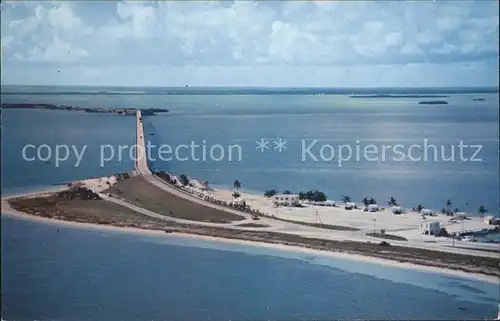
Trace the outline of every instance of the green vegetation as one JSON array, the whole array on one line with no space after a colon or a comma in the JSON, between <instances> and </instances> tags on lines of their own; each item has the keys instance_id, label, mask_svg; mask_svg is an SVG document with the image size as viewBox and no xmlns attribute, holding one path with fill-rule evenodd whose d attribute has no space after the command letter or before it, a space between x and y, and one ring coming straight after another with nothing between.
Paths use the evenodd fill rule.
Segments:
<instances>
[{"instance_id":1,"label":"green vegetation","mask_svg":"<svg viewBox=\"0 0 500 321\"><path fill-rule=\"evenodd\" d=\"M268 217L272 218L272 219L304 226L314 227L319 228L332 230L345 231L360 231L358 230L360 229L347 226L331 225L327 224L311 223L293 220L290 220L277 217L273 215L272 216L264 214L261 214L261 216Z\"/></svg>"},{"instance_id":2,"label":"green vegetation","mask_svg":"<svg viewBox=\"0 0 500 321\"><path fill-rule=\"evenodd\" d=\"M232 197L234 198L238 198L242 195L238 192L233 192Z\"/></svg>"},{"instance_id":3,"label":"green vegetation","mask_svg":"<svg viewBox=\"0 0 500 321\"><path fill-rule=\"evenodd\" d=\"M388 205L391 206L398 206L397 200L393 197L391 196L387 202Z\"/></svg>"},{"instance_id":4,"label":"green vegetation","mask_svg":"<svg viewBox=\"0 0 500 321\"><path fill-rule=\"evenodd\" d=\"M326 201L327 199L326 195L324 193L317 190L313 190L315 191L300 192L299 195L299 199L303 200L316 201L320 202L322 201Z\"/></svg>"},{"instance_id":5,"label":"green vegetation","mask_svg":"<svg viewBox=\"0 0 500 321\"><path fill-rule=\"evenodd\" d=\"M57 195L62 198L64 199L71 200L77 199L82 200L99 200L102 198L96 193L95 193L91 190L84 187L82 187L76 186L64 191L58 193Z\"/></svg>"},{"instance_id":6,"label":"green vegetation","mask_svg":"<svg viewBox=\"0 0 500 321\"><path fill-rule=\"evenodd\" d=\"M436 235L436 236L441 237L448 237L450 236L448 232L445 228L440 228L440 230Z\"/></svg>"},{"instance_id":7,"label":"green vegetation","mask_svg":"<svg viewBox=\"0 0 500 321\"><path fill-rule=\"evenodd\" d=\"M162 170L162 171L153 172L153 174L159 177L167 182L170 182L171 180L171 178L169 174Z\"/></svg>"},{"instance_id":8,"label":"green vegetation","mask_svg":"<svg viewBox=\"0 0 500 321\"><path fill-rule=\"evenodd\" d=\"M267 191L264 194L265 197L269 198L279 193L278 192L276 189L272 189Z\"/></svg>"},{"instance_id":9,"label":"green vegetation","mask_svg":"<svg viewBox=\"0 0 500 321\"><path fill-rule=\"evenodd\" d=\"M251 223L243 223L235 226L241 227L245 227L262 228L266 228L271 226L265 224Z\"/></svg>"},{"instance_id":10,"label":"green vegetation","mask_svg":"<svg viewBox=\"0 0 500 321\"><path fill-rule=\"evenodd\" d=\"M104 191L120 199L122 199L137 206L165 216L195 221L218 223L227 223L244 220L244 216L239 215L226 211L188 200L170 193L149 182L142 176L137 176L119 183Z\"/></svg>"},{"instance_id":11,"label":"green vegetation","mask_svg":"<svg viewBox=\"0 0 500 321\"><path fill-rule=\"evenodd\" d=\"M130 178L130 174L126 172L122 173L119 173L115 174L115 176L117 180L117 182L123 181Z\"/></svg>"},{"instance_id":12,"label":"green vegetation","mask_svg":"<svg viewBox=\"0 0 500 321\"><path fill-rule=\"evenodd\" d=\"M283 194L288 195L289 195L293 193L289 190L285 190L283 193Z\"/></svg>"},{"instance_id":13,"label":"green vegetation","mask_svg":"<svg viewBox=\"0 0 500 321\"><path fill-rule=\"evenodd\" d=\"M188 185L190 181L186 175L185 174L181 174L179 177L179 179L180 183L184 186L187 186Z\"/></svg>"},{"instance_id":14,"label":"green vegetation","mask_svg":"<svg viewBox=\"0 0 500 321\"><path fill-rule=\"evenodd\" d=\"M235 180L233 183L233 187L238 191L241 187L241 182L239 180Z\"/></svg>"},{"instance_id":15,"label":"green vegetation","mask_svg":"<svg viewBox=\"0 0 500 321\"><path fill-rule=\"evenodd\" d=\"M363 203L365 207L369 207L368 206L370 203L369 199L366 197L364 197L361 202Z\"/></svg>"},{"instance_id":16,"label":"green vegetation","mask_svg":"<svg viewBox=\"0 0 500 321\"><path fill-rule=\"evenodd\" d=\"M346 195L343 195L342 198L342 202L345 203L351 202L351 197Z\"/></svg>"},{"instance_id":17,"label":"green vegetation","mask_svg":"<svg viewBox=\"0 0 500 321\"><path fill-rule=\"evenodd\" d=\"M366 233L367 236L375 237L378 238L394 240L403 241L407 241L407 239L403 237L395 235L387 234L383 233Z\"/></svg>"},{"instance_id":18,"label":"green vegetation","mask_svg":"<svg viewBox=\"0 0 500 321\"><path fill-rule=\"evenodd\" d=\"M416 208L415 210L419 213L424 209L424 206L421 204L419 204Z\"/></svg>"},{"instance_id":19,"label":"green vegetation","mask_svg":"<svg viewBox=\"0 0 500 321\"><path fill-rule=\"evenodd\" d=\"M479 213L482 218L488 211L482 204L478 209L478 215Z\"/></svg>"}]
</instances>

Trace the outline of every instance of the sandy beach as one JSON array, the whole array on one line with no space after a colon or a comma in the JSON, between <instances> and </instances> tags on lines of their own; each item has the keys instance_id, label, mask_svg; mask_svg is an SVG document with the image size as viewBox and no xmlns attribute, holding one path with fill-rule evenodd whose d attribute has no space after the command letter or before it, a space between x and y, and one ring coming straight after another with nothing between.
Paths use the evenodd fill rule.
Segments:
<instances>
[{"instance_id":1,"label":"sandy beach","mask_svg":"<svg viewBox=\"0 0 500 321\"><path fill-rule=\"evenodd\" d=\"M153 229L123 226L103 225L90 223L70 221L36 216L18 211L12 208L7 201L15 196L11 196L2 199L2 215L8 215L17 218L45 224L53 224L66 227L108 231L115 231L153 235L164 237L168 237L172 235L192 238L201 240L207 240L227 243L241 245L266 247L281 250L291 251L342 259L348 259L365 262L369 262L394 267L398 267L451 275L481 280L487 282L498 282L499 280L497 276L474 273L440 267L422 265L370 256L348 253L327 251L293 245L272 243L252 240L237 239L207 235L200 235L196 233L190 234L189 231L174 231L171 233L165 233L165 229L161 227L152 227ZM19 195L15 197L38 197L52 195L53 191L26 193Z\"/></svg>"},{"instance_id":2,"label":"sandy beach","mask_svg":"<svg viewBox=\"0 0 500 321\"><path fill-rule=\"evenodd\" d=\"M206 241L222 242L228 244L251 246L263 247L311 255L342 259L343 260L353 260L366 263L370 263L398 268L410 269L418 271L434 273L472 279L492 283L498 283L500 278L482 274L468 273L450 269L446 269L429 266L425 266L408 263L363 256L359 255L336 252L329 252L311 249L302 247L268 243L215 237L181 233L165 233L164 231L143 229L130 227L121 227L68 221L39 217L17 211L9 207L5 208L2 207L2 214L16 219L20 219L43 224L49 224L63 227L72 228L96 230L111 232L119 232L133 234L148 235L168 238L173 236ZM235 250L241 250L236 247Z\"/></svg>"},{"instance_id":3,"label":"sandy beach","mask_svg":"<svg viewBox=\"0 0 500 321\"><path fill-rule=\"evenodd\" d=\"M269 215L280 219L315 224L319 223L336 226L343 226L357 229L361 232L345 232L339 231L334 234L345 239L354 237L361 240L374 240L365 234L385 229L386 233L404 238L407 241L401 242L394 239L390 242L406 246L411 246L423 248L434 248L442 250L448 250L455 246L474 249L498 250L498 244L465 242L443 237L435 237L431 235L423 235L419 229L420 224L428 222L437 222L450 233L474 230L477 231L493 227L484 222L483 218L471 216L462 221L451 221L450 216L440 213L435 213L435 216L423 218L420 214L409 209L398 215L394 215L390 208L386 207L374 213L365 212L361 209L346 210L342 202L336 200L336 207L320 206L304 203L304 207L275 207L271 199L262 195L240 191L241 197L249 206ZM233 190L220 188L212 188L210 193L227 201L231 201ZM362 203L357 205L363 207Z\"/></svg>"}]
</instances>

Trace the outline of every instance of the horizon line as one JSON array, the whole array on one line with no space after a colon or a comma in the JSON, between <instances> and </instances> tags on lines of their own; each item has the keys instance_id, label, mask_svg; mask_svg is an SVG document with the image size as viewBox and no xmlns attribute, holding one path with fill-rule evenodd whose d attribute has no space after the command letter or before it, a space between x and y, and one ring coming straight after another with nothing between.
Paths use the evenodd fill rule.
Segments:
<instances>
[{"instance_id":1,"label":"horizon line","mask_svg":"<svg viewBox=\"0 0 500 321\"><path fill-rule=\"evenodd\" d=\"M0 87L8 86L39 87L108 87L131 88L171 88L186 89L193 88L191 89L204 88L224 88L247 89L493 89L500 90L500 86L420 86L379 86L381 87L373 86L350 86L346 87L332 86L254 86L232 85L175 85L171 86L163 85L52 85L50 84L46 85L36 84L38 85L18 84L0 84Z\"/></svg>"}]
</instances>

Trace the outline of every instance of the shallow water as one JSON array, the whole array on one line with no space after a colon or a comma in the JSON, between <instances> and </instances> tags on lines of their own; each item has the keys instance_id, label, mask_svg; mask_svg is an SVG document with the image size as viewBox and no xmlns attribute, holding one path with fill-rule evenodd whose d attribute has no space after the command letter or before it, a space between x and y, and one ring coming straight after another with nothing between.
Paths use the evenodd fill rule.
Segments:
<instances>
[{"instance_id":1,"label":"shallow water","mask_svg":"<svg viewBox=\"0 0 500 321\"><path fill-rule=\"evenodd\" d=\"M2 302L3 316L8 320L109 320L182 319L186 320L259 319L295 320L304 319L352 319L359 318L382 319L482 319L496 314L496 304L498 300L498 286L494 284L367 263L321 257L307 254L248 246L202 241L180 237L135 235L129 233L79 229L29 222L2 216Z\"/></svg>"}]
</instances>

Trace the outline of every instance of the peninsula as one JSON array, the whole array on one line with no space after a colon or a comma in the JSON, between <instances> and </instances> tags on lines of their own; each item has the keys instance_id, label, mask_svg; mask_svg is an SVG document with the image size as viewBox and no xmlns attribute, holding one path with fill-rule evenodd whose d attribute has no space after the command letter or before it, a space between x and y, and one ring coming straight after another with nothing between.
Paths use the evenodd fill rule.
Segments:
<instances>
[{"instance_id":1,"label":"peninsula","mask_svg":"<svg viewBox=\"0 0 500 321\"><path fill-rule=\"evenodd\" d=\"M106 114L132 116L136 115L136 108L86 108L77 106L65 105L42 104L22 103L1 103L1 109L34 109L49 110L72 111L89 113ZM144 116L153 116L159 113L164 113L168 112L168 109L158 108L150 108L141 110Z\"/></svg>"},{"instance_id":2,"label":"peninsula","mask_svg":"<svg viewBox=\"0 0 500 321\"><path fill-rule=\"evenodd\" d=\"M431 101L420 101L419 104L422 105L444 105L448 104L448 102L443 100L435 100Z\"/></svg>"},{"instance_id":3,"label":"peninsula","mask_svg":"<svg viewBox=\"0 0 500 321\"><path fill-rule=\"evenodd\" d=\"M449 96L442 95L422 94L360 94L356 95L352 94L353 95L349 95L349 98L449 98Z\"/></svg>"},{"instance_id":4,"label":"peninsula","mask_svg":"<svg viewBox=\"0 0 500 321\"><path fill-rule=\"evenodd\" d=\"M76 181L49 191L2 197L2 214L12 215L24 218L73 225L86 223L96 228L119 228L135 232L145 231L165 235L172 233L240 242L251 242L258 245L276 247L370 261L404 267L418 268L436 272L444 272L496 282L500 276L498 248L495 244L471 244L458 240L419 233L415 228L425 221L417 213L402 213L395 215L389 210L381 209L377 211L377 232L370 213L354 208L347 209L348 201L341 207L328 207L305 201L302 207L282 209L273 205L273 199L237 191L212 189L208 184L183 175L178 177L170 173L150 171L145 157L137 157L133 171L110 176ZM467 229L485 228L489 225L482 219L470 218L460 224L453 222L443 214L437 214L432 217L442 222L449 232L459 231L463 225ZM141 111L136 111L136 145L145 146ZM239 180L234 185L240 186Z\"/></svg>"}]
</instances>

